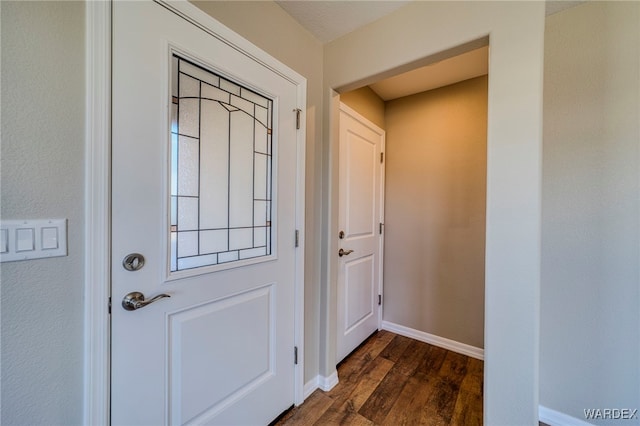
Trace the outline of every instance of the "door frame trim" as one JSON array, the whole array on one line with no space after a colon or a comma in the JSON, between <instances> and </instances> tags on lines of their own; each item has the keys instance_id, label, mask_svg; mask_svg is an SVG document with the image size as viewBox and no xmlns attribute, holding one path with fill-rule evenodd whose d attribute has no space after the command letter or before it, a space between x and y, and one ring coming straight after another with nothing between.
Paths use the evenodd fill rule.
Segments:
<instances>
[{"instance_id":1,"label":"door frame trim","mask_svg":"<svg viewBox=\"0 0 640 426\"><path fill-rule=\"evenodd\" d=\"M84 381L83 424L110 424L110 324L108 303L110 292L110 231L111 130L111 2L85 2L85 29L86 33L85 58L85 218L84 330Z\"/></svg>"},{"instance_id":2,"label":"door frame trim","mask_svg":"<svg viewBox=\"0 0 640 426\"><path fill-rule=\"evenodd\" d=\"M85 208L84 335L84 377L83 424L110 424L110 342L111 338L109 309L111 254L111 75L112 1L85 3L85 27L86 33L85 56ZM299 232L299 246L296 251L295 270L294 343L298 348L299 360L294 373L294 403L299 406L304 400L304 306L305 174L306 118L303 112L296 142L297 146L295 227ZM297 109L306 110L306 79L296 72L185 0L169 3L164 0L154 0L159 4L182 17L218 39L291 82L297 86Z\"/></svg>"}]
</instances>

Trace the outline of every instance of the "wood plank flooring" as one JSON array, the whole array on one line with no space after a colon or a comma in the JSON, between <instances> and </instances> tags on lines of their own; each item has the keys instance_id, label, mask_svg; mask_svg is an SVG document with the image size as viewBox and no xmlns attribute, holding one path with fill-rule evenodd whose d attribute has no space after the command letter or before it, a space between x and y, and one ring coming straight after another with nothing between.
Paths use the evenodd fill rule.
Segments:
<instances>
[{"instance_id":1,"label":"wood plank flooring","mask_svg":"<svg viewBox=\"0 0 640 426\"><path fill-rule=\"evenodd\" d=\"M371 337L350 355L338 367L339 383L329 393L317 389L300 407L292 408L275 425L453 425L475 426L482 423L483 362L460 354L385 331L380 331Z\"/></svg>"}]
</instances>

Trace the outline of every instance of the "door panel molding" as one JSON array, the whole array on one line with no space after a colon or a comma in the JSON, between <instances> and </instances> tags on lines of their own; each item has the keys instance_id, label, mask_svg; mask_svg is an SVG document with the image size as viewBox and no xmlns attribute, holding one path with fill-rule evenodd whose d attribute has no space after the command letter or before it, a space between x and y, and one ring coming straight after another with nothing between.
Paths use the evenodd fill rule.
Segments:
<instances>
[{"instance_id":1,"label":"door panel molding","mask_svg":"<svg viewBox=\"0 0 640 426\"><path fill-rule=\"evenodd\" d=\"M110 322L111 216L110 211L111 165L111 56L112 22L111 17L112 1L100 2L87 2L85 10L86 38L85 59L86 90L85 173L85 251L84 370L84 384L83 418L85 424L110 424ZM193 5L184 0L168 2L156 1L160 5L170 10L196 26L296 85L298 109L306 108L306 79ZM300 129L296 136L297 173L295 219L300 245L296 252L294 290L295 344L299 349L299 362L295 368L295 403L300 405L304 401L303 386L304 358L304 233L305 177L305 114L301 114Z\"/></svg>"},{"instance_id":2,"label":"door panel molding","mask_svg":"<svg viewBox=\"0 0 640 426\"><path fill-rule=\"evenodd\" d=\"M169 368L165 376L166 384L168 417L172 424L205 424L211 422L222 411L275 375L275 318L273 314L276 308L275 298L276 282L258 286L242 292L184 308L168 314L165 334L170 345L167 355ZM260 369L255 371L245 370L240 378L226 376L230 373L224 370L225 362L218 362L219 367L210 378L203 374L206 370L202 365L209 362L211 354L217 354L219 361L239 351L245 357L271 360L264 364L256 362ZM223 328L238 317L258 317L250 334L250 339L238 339L238 335L229 335ZM184 361L182 354L190 352L184 346L205 345L205 350L200 350L207 355ZM210 402L202 398L203 394L216 394L215 383L223 383L227 388L224 393L216 395L215 403L202 407ZM198 327L207 327L212 333L205 342L188 331ZM183 393L186 389L185 381L196 381L199 391L186 392L189 398L183 398ZM251 366L253 362L247 362L246 366ZM235 350L228 350L235 345Z\"/></svg>"},{"instance_id":3,"label":"door panel molding","mask_svg":"<svg viewBox=\"0 0 640 426\"><path fill-rule=\"evenodd\" d=\"M360 273L368 272L372 277L374 276L375 260L373 255L370 255L345 263L345 295L347 299L345 306L345 312L344 314L345 322L344 326L345 330L345 334L348 334L360 324L372 316L376 314L376 309L377 305L375 296L377 293L374 285L363 287L361 282L353 283L348 277L354 268L363 269ZM370 301L367 305L357 306L357 311L349 302L349 296L355 293L365 293L368 292Z\"/></svg>"}]
</instances>

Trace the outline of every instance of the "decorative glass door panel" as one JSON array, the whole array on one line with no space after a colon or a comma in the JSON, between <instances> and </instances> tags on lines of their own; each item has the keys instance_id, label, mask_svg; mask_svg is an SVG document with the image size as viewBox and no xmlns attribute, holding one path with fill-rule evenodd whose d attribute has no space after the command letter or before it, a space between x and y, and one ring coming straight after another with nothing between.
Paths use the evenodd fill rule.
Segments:
<instances>
[{"instance_id":1,"label":"decorative glass door panel","mask_svg":"<svg viewBox=\"0 0 640 426\"><path fill-rule=\"evenodd\" d=\"M170 210L170 268L171 272L271 255L272 207L272 100L175 55L172 59L171 139Z\"/></svg>"}]
</instances>

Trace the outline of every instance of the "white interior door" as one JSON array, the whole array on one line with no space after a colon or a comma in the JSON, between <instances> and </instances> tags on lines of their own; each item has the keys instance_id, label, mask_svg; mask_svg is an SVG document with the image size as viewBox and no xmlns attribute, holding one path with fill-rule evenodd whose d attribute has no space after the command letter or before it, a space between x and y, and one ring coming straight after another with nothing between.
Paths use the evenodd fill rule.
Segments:
<instances>
[{"instance_id":1,"label":"white interior door","mask_svg":"<svg viewBox=\"0 0 640 426\"><path fill-rule=\"evenodd\" d=\"M296 222L296 182L301 180L295 113L305 89L303 78L268 68L264 61L255 60L201 24L219 25L189 4L161 4L153 2L113 2L112 231L112 350L111 413L113 425L214 424L267 424L294 403L294 377L301 365L294 366L296 303L299 298L300 255L294 245ZM141 292L148 301L157 296L169 295L144 306L134 294L128 311L121 302L131 292ZM130 253L138 254L123 262Z\"/></svg>"},{"instance_id":2,"label":"white interior door","mask_svg":"<svg viewBox=\"0 0 640 426\"><path fill-rule=\"evenodd\" d=\"M384 166L382 155L384 148L385 135L384 131L341 102L340 107L339 169L339 254L339 262L337 308L338 339L337 344L337 362L341 360L380 327L382 310L382 273Z\"/></svg>"}]
</instances>

